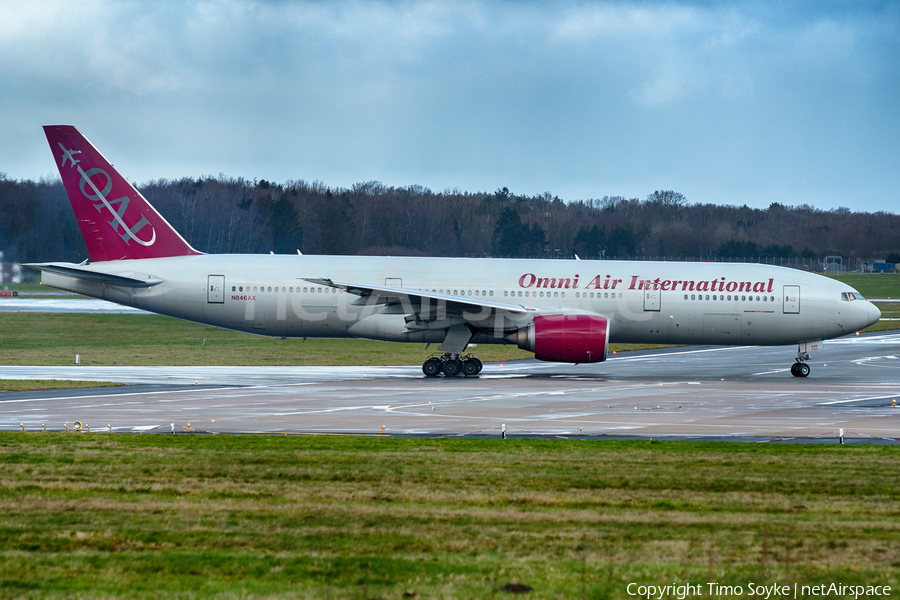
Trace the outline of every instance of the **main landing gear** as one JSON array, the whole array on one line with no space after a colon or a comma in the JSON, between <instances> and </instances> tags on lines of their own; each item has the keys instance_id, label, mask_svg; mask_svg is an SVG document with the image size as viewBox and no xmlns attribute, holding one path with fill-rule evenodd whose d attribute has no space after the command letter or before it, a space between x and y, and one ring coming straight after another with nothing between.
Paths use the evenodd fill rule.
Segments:
<instances>
[{"instance_id":1,"label":"main landing gear","mask_svg":"<svg viewBox=\"0 0 900 600\"><path fill-rule=\"evenodd\" d=\"M798 350L798 355L795 362L790 369L791 374L795 377L807 377L811 371L810 366L805 362L810 358L808 353L800 352Z\"/></svg>"},{"instance_id":2,"label":"main landing gear","mask_svg":"<svg viewBox=\"0 0 900 600\"><path fill-rule=\"evenodd\" d=\"M806 377L810 374L811 370L808 364L804 362L795 362L791 367L790 371L793 376L798 377Z\"/></svg>"},{"instance_id":3,"label":"main landing gear","mask_svg":"<svg viewBox=\"0 0 900 600\"><path fill-rule=\"evenodd\" d=\"M483 363L476 357L469 355L463 357L453 354L447 353L441 356L434 356L428 359L423 363L422 368L423 373L428 377L434 377L443 372L446 377L455 377L461 373L466 376L475 376L479 374L483 367Z\"/></svg>"}]
</instances>

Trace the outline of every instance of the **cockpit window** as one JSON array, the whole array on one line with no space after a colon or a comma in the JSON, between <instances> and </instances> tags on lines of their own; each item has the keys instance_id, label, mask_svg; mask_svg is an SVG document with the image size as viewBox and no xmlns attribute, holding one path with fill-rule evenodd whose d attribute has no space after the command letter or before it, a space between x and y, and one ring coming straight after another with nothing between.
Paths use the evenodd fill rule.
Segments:
<instances>
[{"instance_id":1,"label":"cockpit window","mask_svg":"<svg viewBox=\"0 0 900 600\"><path fill-rule=\"evenodd\" d=\"M843 301L866 300L863 296L857 292L844 292L840 294Z\"/></svg>"},{"instance_id":2,"label":"cockpit window","mask_svg":"<svg viewBox=\"0 0 900 600\"><path fill-rule=\"evenodd\" d=\"M866 300L862 295L857 292L856 294L855 292L855 299L864 301Z\"/></svg>"},{"instance_id":3,"label":"cockpit window","mask_svg":"<svg viewBox=\"0 0 900 600\"><path fill-rule=\"evenodd\" d=\"M841 295L841 300L844 301L848 301L850 300L849 295L847 292L842 292Z\"/></svg>"}]
</instances>

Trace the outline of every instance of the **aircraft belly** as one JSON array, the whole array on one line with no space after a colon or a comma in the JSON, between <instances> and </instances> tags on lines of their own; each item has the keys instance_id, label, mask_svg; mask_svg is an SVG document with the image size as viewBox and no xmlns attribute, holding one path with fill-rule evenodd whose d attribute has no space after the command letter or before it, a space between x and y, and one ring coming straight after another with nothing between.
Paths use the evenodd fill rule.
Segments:
<instances>
[{"instance_id":1,"label":"aircraft belly","mask_svg":"<svg viewBox=\"0 0 900 600\"><path fill-rule=\"evenodd\" d=\"M307 305L305 303L302 307L301 318L301 331L304 336L309 337L346 337L346 326L341 321L338 315L338 306L330 304Z\"/></svg>"},{"instance_id":2,"label":"aircraft belly","mask_svg":"<svg viewBox=\"0 0 900 600\"><path fill-rule=\"evenodd\" d=\"M736 313L704 313L703 342L710 344L733 344L740 343L742 334L742 326L741 315Z\"/></svg>"}]
</instances>

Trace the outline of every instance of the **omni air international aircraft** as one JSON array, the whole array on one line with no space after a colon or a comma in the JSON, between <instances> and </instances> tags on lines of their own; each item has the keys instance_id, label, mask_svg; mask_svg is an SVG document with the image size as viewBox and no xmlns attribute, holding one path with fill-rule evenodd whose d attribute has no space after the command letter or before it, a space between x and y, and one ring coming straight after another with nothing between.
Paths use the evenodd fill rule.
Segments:
<instances>
[{"instance_id":1,"label":"omni air international aircraft","mask_svg":"<svg viewBox=\"0 0 900 600\"><path fill-rule=\"evenodd\" d=\"M851 287L824 277L787 268L757 264L332 256L280 255L209 255L194 250L73 126L44 126L44 130L91 258L80 264L55 262L27 265L40 270L43 284L145 310L228 329L279 337L359 338L416 343L440 343L441 356L427 359L421 368L426 376L478 375L483 365L478 358L464 353L469 344L514 344L547 362L594 363L606 360L609 342L735 345L799 345L791 373L799 378L809 376L808 352L822 347L822 340L853 333L879 320L881 312Z\"/></svg>"}]
</instances>

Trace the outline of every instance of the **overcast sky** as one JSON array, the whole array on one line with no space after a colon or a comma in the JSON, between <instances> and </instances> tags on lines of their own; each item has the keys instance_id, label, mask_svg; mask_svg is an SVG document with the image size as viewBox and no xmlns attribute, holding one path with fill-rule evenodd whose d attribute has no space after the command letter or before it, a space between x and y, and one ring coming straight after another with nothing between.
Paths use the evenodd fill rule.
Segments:
<instances>
[{"instance_id":1,"label":"overcast sky","mask_svg":"<svg viewBox=\"0 0 900 600\"><path fill-rule=\"evenodd\" d=\"M373 179L392 186L423 185L435 190L492 191L505 185L518 195L550 192L568 201L614 195L642 198L656 189L676 189L693 202L768 206L771 202L894 212L900 210L900 3L895 1L597 2L353 2L255 1L0 0L0 171L15 179L57 175L41 124L74 124L132 181L220 174L280 182L301 179L345 187Z\"/></svg>"}]
</instances>

